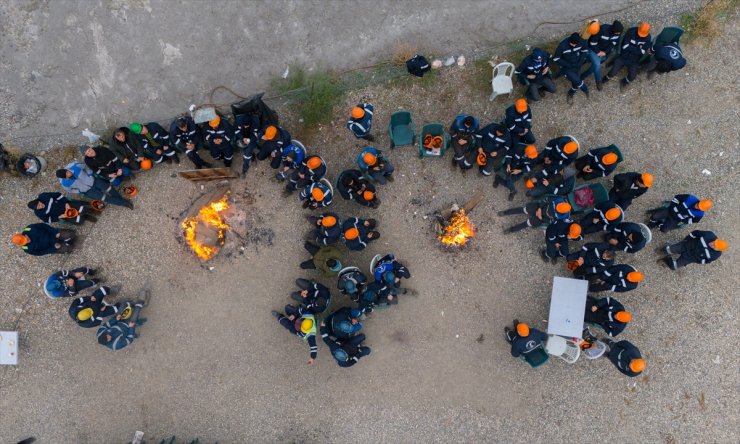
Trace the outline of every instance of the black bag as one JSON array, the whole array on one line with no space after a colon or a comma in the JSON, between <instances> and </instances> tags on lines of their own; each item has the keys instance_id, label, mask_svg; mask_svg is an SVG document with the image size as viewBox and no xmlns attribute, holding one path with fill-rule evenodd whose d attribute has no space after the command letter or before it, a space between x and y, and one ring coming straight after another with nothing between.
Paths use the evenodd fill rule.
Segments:
<instances>
[{"instance_id":1,"label":"black bag","mask_svg":"<svg viewBox=\"0 0 740 444\"><path fill-rule=\"evenodd\" d=\"M231 104L232 112L235 118L238 115L256 116L259 120L260 128L264 128L270 125L279 126L279 119L277 113L266 105L262 100L263 93L259 93L249 98L236 103Z\"/></svg>"},{"instance_id":2,"label":"black bag","mask_svg":"<svg viewBox=\"0 0 740 444\"><path fill-rule=\"evenodd\" d=\"M422 55L417 54L406 62L406 66L409 73L419 77L423 77L424 73L428 72L431 68L431 66L427 59Z\"/></svg>"}]
</instances>

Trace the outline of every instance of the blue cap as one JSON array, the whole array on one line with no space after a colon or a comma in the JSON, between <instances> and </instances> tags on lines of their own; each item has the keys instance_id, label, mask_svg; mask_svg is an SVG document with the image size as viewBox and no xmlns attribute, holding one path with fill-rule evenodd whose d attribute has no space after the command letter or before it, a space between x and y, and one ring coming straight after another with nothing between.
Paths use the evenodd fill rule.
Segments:
<instances>
[{"instance_id":1,"label":"blue cap","mask_svg":"<svg viewBox=\"0 0 740 444\"><path fill-rule=\"evenodd\" d=\"M352 309L350 313L351 317L354 318L358 318L360 317L362 313L361 310L357 309Z\"/></svg>"}]
</instances>

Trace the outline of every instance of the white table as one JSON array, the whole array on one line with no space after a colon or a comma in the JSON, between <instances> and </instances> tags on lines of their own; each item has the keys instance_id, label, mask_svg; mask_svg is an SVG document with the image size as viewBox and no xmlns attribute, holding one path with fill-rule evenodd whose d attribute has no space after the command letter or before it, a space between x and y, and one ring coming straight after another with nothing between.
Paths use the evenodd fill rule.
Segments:
<instances>
[{"instance_id":1,"label":"white table","mask_svg":"<svg viewBox=\"0 0 740 444\"><path fill-rule=\"evenodd\" d=\"M18 333L14 331L0 331L0 365L17 365L18 361Z\"/></svg>"},{"instance_id":2,"label":"white table","mask_svg":"<svg viewBox=\"0 0 740 444\"><path fill-rule=\"evenodd\" d=\"M584 323L584 318L588 286L588 281L583 280L559 277L554 277L551 298L548 326L548 334L557 335L569 338L577 338L581 339Z\"/></svg>"}]
</instances>

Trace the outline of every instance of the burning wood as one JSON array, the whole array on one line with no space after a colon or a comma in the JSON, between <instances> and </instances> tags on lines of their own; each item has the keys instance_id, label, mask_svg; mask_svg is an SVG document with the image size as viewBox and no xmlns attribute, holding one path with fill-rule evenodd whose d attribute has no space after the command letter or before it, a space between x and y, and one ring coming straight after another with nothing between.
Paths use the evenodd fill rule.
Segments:
<instances>
[{"instance_id":1,"label":"burning wood","mask_svg":"<svg viewBox=\"0 0 740 444\"><path fill-rule=\"evenodd\" d=\"M219 200L207 204L201 207L196 215L184 219L182 223L183 233L186 241L194 253L203 261L208 261L216 255L220 247L224 245L225 241L225 231L231 228L225 221L222 213L229 208L227 193Z\"/></svg>"},{"instance_id":2,"label":"burning wood","mask_svg":"<svg viewBox=\"0 0 740 444\"><path fill-rule=\"evenodd\" d=\"M464 207L453 214L449 222L444 228L442 233L438 235L438 239L445 245L454 246L463 246L467 243L469 239L475 236L476 230L469 217L466 213Z\"/></svg>"}]
</instances>

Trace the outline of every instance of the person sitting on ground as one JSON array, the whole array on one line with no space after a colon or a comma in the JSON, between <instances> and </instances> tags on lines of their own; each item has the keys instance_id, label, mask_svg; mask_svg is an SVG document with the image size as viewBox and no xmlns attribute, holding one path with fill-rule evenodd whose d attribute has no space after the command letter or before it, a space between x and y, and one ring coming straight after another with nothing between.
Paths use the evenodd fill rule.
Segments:
<instances>
[{"instance_id":1,"label":"person sitting on ground","mask_svg":"<svg viewBox=\"0 0 740 444\"><path fill-rule=\"evenodd\" d=\"M275 177L279 181L283 181L297 172L306 157L306 152L305 148L297 144L292 144L292 143L283 147L279 154L280 160L280 165ZM288 191L292 191L297 188L290 186L292 182L289 182L287 187Z\"/></svg>"},{"instance_id":2,"label":"person sitting on ground","mask_svg":"<svg viewBox=\"0 0 740 444\"><path fill-rule=\"evenodd\" d=\"M609 192L609 196L610 200L618 205L625 211L632 203L632 200L644 194L651 186L653 182L653 175L649 173L628 172L614 175L613 185Z\"/></svg>"},{"instance_id":3,"label":"person sitting on ground","mask_svg":"<svg viewBox=\"0 0 740 444\"><path fill-rule=\"evenodd\" d=\"M169 133L171 142L175 149L182 153L185 153L188 158L195 165L196 169L211 168L212 164L203 160L200 156L197 151L203 147L203 138L201 128L195 124L192 118L186 115L178 116L171 124Z\"/></svg>"},{"instance_id":4,"label":"person sitting on ground","mask_svg":"<svg viewBox=\"0 0 740 444\"><path fill-rule=\"evenodd\" d=\"M351 109L351 115L347 123L347 126L356 138L366 140L370 142L374 141L374 137L370 134L374 107L363 98L363 103L360 103Z\"/></svg>"},{"instance_id":5,"label":"person sitting on ground","mask_svg":"<svg viewBox=\"0 0 740 444\"><path fill-rule=\"evenodd\" d=\"M362 173L368 175L379 184L383 185L394 180L393 174L394 168L390 161L385 157L381 151L373 147L365 147L360 153L357 158L356 162L359 168Z\"/></svg>"},{"instance_id":6,"label":"person sitting on ground","mask_svg":"<svg viewBox=\"0 0 740 444\"><path fill-rule=\"evenodd\" d=\"M587 296L586 306L584 320L587 323L598 325L607 333L609 337L614 337L620 334L631 320L632 316L629 312L625 311L625 307L618 301L614 298L608 297L597 299L591 296Z\"/></svg>"},{"instance_id":7,"label":"person sitting on ground","mask_svg":"<svg viewBox=\"0 0 740 444\"><path fill-rule=\"evenodd\" d=\"M620 81L620 89L624 89L630 83L635 80L638 73L639 65L642 58L652 47L652 39L650 35L651 25L647 22L640 22L636 28L631 28L626 32L621 44L621 50L619 54L615 59L611 69L603 79L603 83L605 83L615 76L623 67L627 66L628 75Z\"/></svg>"},{"instance_id":8,"label":"person sitting on ground","mask_svg":"<svg viewBox=\"0 0 740 444\"><path fill-rule=\"evenodd\" d=\"M513 319L513 329L509 327L504 327L505 336L507 341L511 346L511 355L516 358L529 353L540 347L544 347L544 345L547 340L547 335L543 332L535 328L531 328L526 324Z\"/></svg>"},{"instance_id":9,"label":"person sitting on ground","mask_svg":"<svg viewBox=\"0 0 740 444\"><path fill-rule=\"evenodd\" d=\"M511 147L514 148L520 143L529 144L534 144L536 139L532 132L532 112L527 102L524 98L520 98L512 105L507 108L505 114L505 119L504 123L510 132L512 140Z\"/></svg>"},{"instance_id":10,"label":"person sitting on ground","mask_svg":"<svg viewBox=\"0 0 740 444\"><path fill-rule=\"evenodd\" d=\"M575 278L586 279L593 275L597 274L606 269L614 263L614 251L610 249L608 244L603 242L591 242L583 245L581 249L569 254L566 258L568 262L568 268L572 270Z\"/></svg>"},{"instance_id":11,"label":"person sitting on ground","mask_svg":"<svg viewBox=\"0 0 740 444\"><path fill-rule=\"evenodd\" d=\"M210 154L213 160L223 160L225 168L230 168L233 158L233 148L232 143L234 130L228 119L223 118L219 115L217 115L203 127L205 136L204 139L208 145ZM274 167L277 168L277 163Z\"/></svg>"},{"instance_id":12,"label":"person sitting on ground","mask_svg":"<svg viewBox=\"0 0 740 444\"><path fill-rule=\"evenodd\" d=\"M41 221L48 223L54 223L60 221L75 224L80 224L85 220L92 222L97 222L97 218L91 213L92 209L87 202L79 200L71 200L67 198L59 192L44 192L39 194L37 198L29 202L28 206Z\"/></svg>"},{"instance_id":13,"label":"person sitting on ground","mask_svg":"<svg viewBox=\"0 0 740 444\"><path fill-rule=\"evenodd\" d=\"M114 186L119 185L124 178L129 177L131 173L131 169L120 162L114 153L102 146L83 146L79 148L84 155L85 165L91 170L96 177L108 181Z\"/></svg>"},{"instance_id":14,"label":"person sitting on ground","mask_svg":"<svg viewBox=\"0 0 740 444\"><path fill-rule=\"evenodd\" d=\"M572 136L566 135L549 140L540 155L538 161L546 166L553 165L562 168L569 166L577 159L580 146L576 139Z\"/></svg>"},{"instance_id":15,"label":"person sitting on ground","mask_svg":"<svg viewBox=\"0 0 740 444\"><path fill-rule=\"evenodd\" d=\"M317 269L325 276L336 276L342 268L342 256L340 250L334 246L319 247L309 242L304 242L304 248L312 255L311 259L304 261L300 264L300 268L305 269Z\"/></svg>"},{"instance_id":16,"label":"person sitting on ground","mask_svg":"<svg viewBox=\"0 0 740 444\"><path fill-rule=\"evenodd\" d=\"M290 176L289 182L286 186L286 191L291 192L297 189L302 189L312 184L320 181L327 174L327 167L326 163L322 157L317 155L312 155L305 158Z\"/></svg>"},{"instance_id":17,"label":"person sitting on ground","mask_svg":"<svg viewBox=\"0 0 740 444\"><path fill-rule=\"evenodd\" d=\"M634 254L644 248L647 242L645 237L639 224L631 222L621 222L615 226L605 234L604 241L608 243L611 249L623 251Z\"/></svg>"},{"instance_id":18,"label":"person sitting on ground","mask_svg":"<svg viewBox=\"0 0 740 444\"><path fill-rule=\"evenodd\" d=\"M597 274L590 276L590 283L588 289L591 292L609 291L620 292L627 292L635 289L644 277L642 273L636 270L636 268L627 264L612 265Z\"/></svg>"},{"instance_id":19,"label":"person sitting on ground","mask_svg":"<svg viewBox=\"0 0 740 444\"><path fill-rule=\"evenodd\" d=\"M331 354L339 366L344 368L353 366L363 357L368 355L372 352L370 348L362 345L365 339L365 334L359 334L347 339L343 340L331 337L329 326L326 323L326 321L321 321L320 331L323 341L329 348Z\"/></svg>"},{"instance_id":20,"label":"person sitting on ground","mask_svg":"<svg viewBox=\"0 0 740 444\"><path fill-rule=\"evenodd\" d=\"M236 147L242 149L242 156L243 160L242 171L242 177L246 177L252 159L255 151L259 149L257 142L259 139L260 122L258 117L254 115L239 114L235 116L235 129L234 138Z\"/></svg>"},{"instance_id":21,"label":"person sitting on ground","mask_svg":"<svg viewBox=\"0 0 740 444\"><path fill-rule=\"evenodd\" d=\"M309 216L308 219L317 228L311 232L308 236L310 240L314 241L320 245L325 246L338 242L342 235L342 228L340 218L336 213L331 212L327 212L319 216Z\"/></svg>"},{"instance_id":22,"label":"person sitting on ground","mask_svg":"<svg viewBox=\"0 0 740 444\"><path fill-rule=\"evenodd\" d=\"M472 168L474 161L475 149L478 137L479 124L477 119L470 115L458 115L451 125L449 130L451 142L454 151L453 164L461 168L463 171Z\"/></svg>"},{"instance_id":23,"label":"person sitting on ground","mask_svg":"<svg viewBox=\"0 0 740 444\"><path fill-rule=\"evenodd\" d=\"M120 127L114 131L109 143L110 150L122 165L133 171L137 171L141 168L140 163L144 158L144 153L138 138L126 127Z\"/></svg>"},{"instance_id":24,"label":"person sitting on ground","mask_svg":"<svg viewBox=\"0 0 740 444\"><path fill-rule=\"evenodd\" d=\"M366 248L371 241L375 241L380 237L380 233L374 230L378 222L374 219L361 219L356 217L352 217L345 220L342 225L343 240L346 247L351 251L360 251Z\"/></svg>"},{"instance_id":25,"label":"person sitting on ground","mask_svg":"<svg viewBox=\"0 0 740 444\"><path fill-rule=\"evenodd\" d=\"M575 166L577 170L577 177L582 178L585 182L596 178L605 177L611 174L616 168L619 162L619 158L614 149L610 147L601 147L589 151L586 155L582 156L575 161Z\"/></svg>"},{"instance_id":26,"label":"person sitting on ground","mask_svg":"<svg viewBox=\"0 0 740 444\"><path fill-rule=\"evenodd\" d=\"M270 165L273 169L277 169L279 167L280 159L279 154L284 146L290 145L292 141L292 137L288 131L280 127L273 125L269 125L261 133L258 143L260 150L257 156L257 160L264 160L270 157Z\"/></svg>"},{"instance_id":27,"label":"person sitting on ground","mask_svg":"<svg viewBox=\"0 0 740 444\"><path fill-rule=\"evenodd\" d=\"M409 279L411 276L409 269L399 261L395 257L393 254L387 254L377 261L373 270L373 275L375 280L389 286L392 295L407 294L407 289L401 287L401 278Z\"/></svg>"},{"instance_id":28,"label":"person sitting on ground","mask_svg":"<svg viewBox=\"0 0 740 444\"><path fill-rule=\"evenodd\" d=\"M579 222L583 230L584 235L595 233L601 231L610 231L620 223L622 222L624 214L621 208L611 201L605 201L595 205L591 211L585 215Z\"/></svg>"},{"instance_id":29,"label":"person sitting on ground","mask_svg":"<svg viewBox=\"0 0 740 444\"><path fill-rule=\"evenodd\" d=\"M11 242L21 248L25 253L36 256L41 256L58 253L68 253L72 251L75 238L75 231L63 229L59 230L47 224L41 223L29 224L21 233L15 233L11 238Z\"/></svg>"},{"instance_id":30,"label":"person sitting on ground","mask_svg":"<svg viewBox=\"0 0 740 444\"><path fill-rule=\"evenodd\" d=\"M532 186L526 193L527 196L536 198L545 195L551 195L566 196L574 191L576 182L575 171L572 167L561 168L557 174L552 175L552 171L547 175L548 169L544 169L535 175L526 182L528 188Z\"/></svg>"},{"instance_id":31,"label":"person sitting on ground","mask_svg":"<svg viewBox=\"0 0 740 444\"><path fill-rule=\"evenodd\" d=\"M512 226L504 230L505 234L514 233L528 228L537 227L544 225L549 225L552 221L562 219L569 219L572 206L562 198L548 199L530 202L523 207L516 207L498 212L499 216L523 214L527 215L527 220L518 224Z\"/></svg>"},{"instance_id":32,"label":"person sitting on ground","mask_svg":"<svg viewBox=\"0 0 740 444\"><path fill-rule=\"evenodd\" d=\"M585 40L577 33L572 33L570 36L560 42L556 49L552 60L560 66L559 76L561 74L565 76L567 80L571 82L571 87L568 92L567 99L568 103L572 104L573 98L580 88L588 98L589 94L589 89L585 82L580 76L580 72L588 52L588 46Z\"/></svg>"},{"instance_id":33,"label":"person sitting on ground","mask_svg":"<svg viewBox=\"0 0 740 444\"><path fill-rule=\"evenodd\" d=\"M362 340L365 337L360 332L363 326L360 322L360 318L362 314L361 310L348 307L342 307L327 316L324 320L328 329L329 334L341 340L347 340L362 335Z\"/></svg>"},{"instance_id":34,"label":"person sitting on ground","mask_svg":"<svg viewBox=\"0 0 740 444\"><path fill-rule=\"evenodd\" d=\"M630 377L634 377L639 375L646 369L646 362L642 357L638 348L628 341L624 340L619 342L607 341L609 347L608 358L617 368L622 373Z\"/></svg>"},{"instance_id":35,"label":"person sitting on ground","mask_svg":"<svg viewBox=\"0 0 740 444\"><path fill-rule=\"evenodd\" d=\"M376 192L376 188L369 180L365 178L359 170L355 169L348 169L340 173L337 182L337 189L341 197L346 200L350 200L367 207L376 208L380 205L380 201L377 197Z\"/></svg>"},{"instance_id":36,"label":"person sitting on ground","mask_svg":"<svg viewBox=\"0 0 740 444\"><path fill-rule=\"evenodd\" d=\"M89 288L94 288L99 284L99 279L86 279L87 276L93 276L97 273L94 269L87 267L80 267L70 270L61 270L48 277L44 286L44 291L47 296L53 299L61 297L72 297L77 296L78 292Z\"/></svg>"},{"instance_id":37,"label":"person sitting on ground","mask_svg":"<svg viewBox=\"0 0 740 444\"><path fill-rule=\"evenodd\" d=\"M333 193L331 188L325 180L313 183L309 186L303 189L299 195L299 199L303 201L302 207L305 208L315 209L329 206L333 200Z\"/></svg>"},{"instance_id":38,"label":"person sitting on ground","mask_svg":"<svg viewBox=\"0 0 740 444\"><path fill-rule=\"evenodd\" d=\"M613 49L617 46L624 29L622 23L616 20L611 25L607 24L598 24L597 21L595 26L599 28L597 32L590 32L590 36L588 41L589 49L588 57L592 65L580 75L581 79L586 79L592 72L594 75L597 89L601 92L602 86L601 65L607 58Z\"/></svg>"},{"instance_id":39,"label":"person sitting on ground","mask_svg":"<svg viewBox=\"0 0 740 444\"><path fill-rule=\"evenodd\" d=\"M655 73L662 74L682 69L686 64L686 60L683 56L681 48L678 43L669 42L665 43L656 42L650 52L654 54L648 63L647 67L648 79L652 78Z\"/></svg>"},{"instance_id":40,"label":"person sitting on ground","mask_svg":"<svg viewBox=\"0 0 740 444\"><path fill-rule=\"evenodd\" d=\"M105 346L114 351L119 350L128 346L139 336L136 333L136 327L142 325L146 322L146 318L140 318L141 311L144 305L144 300L135 301L129 317L125 311L120 311L99 328L97 332L98 343Z\"/></svg>"},{"instance_id":41,"label":"person sitting on ground","mask_svg":"<svg viewBox=\"0 0 740 444\"><path fill-rule=\"evenodd\" d=\"M532 171L535 165L538 154L536 147L532 145L517 144L505 155L503 171L497 172L493 183L493 188L497 188L501 183L509 190L508 201L513 201L514 197L517 193L515 186L515 182L524 175L529 175Z\"/></svg>"},{"instance_id":42,"label":"person sitting on ground","mask_svg":"<svg viewBox=\"0 0 740 444\"><path fill-rule=\"evenodd\" d=\"M391 288L383 281L374 281L369 283L360 294L358 301L358 309L362 311L363 314L371 314L376 306L383 306L387 307L398 303L398 299L394 295Z\"/></svg>"},{"instance_id":43,"label":"person sitting on ground","mask_svg":"<svg viewBox=\"0 0 740 444\"><path fill-rule=\"evenodd\" d=\"M546 249L541 250L541 258L546 262L556 263L559 257L567 257L569 253L569 240L577 241L581 239L582 227L570 219L556 219L549 224L545 232Z\"/></svg>"},{"instance_id":44,"label":"person sitting on ground","mask_svg":"<svg viewBox=\"0 0 740 444\"><path fill-rule=\"evenodd\" d=\"M105 286L96 289L91 296L81 297L75 298L70 305L68 312L70 316L80 327L87 328L97 327L102 324L105 318L115 315L121 315L124 322L130 317L135 307L132 303L127 301L114 304L107 303L104 298L115 293L115 290Z\"/></svg>"},{"instance_id":45,"label":"person sitting on ground","mask_svg":"<svg viewBox=\"0 0 740 444\"><path fill-rule=\"evenodd\" d=\"M718 238L714 232L708 231L694 230L681 241L673 244L668 244L660 251L669 255L659 260L660 264L668 266L672 270L676 270L692 263L701 264L707 264L719 259L723 252L729 247L728 243L723 240ZM672 255L679 255L678 259L673 259Z\"/></svg>"},{"instance_id":46,"label":"person sitting on ground","mask_svg":"<svg viewBox=\"0 0 740 444\"><path fill-rule=\"evenodd\" d=\"M302 311L317 314L322 313L327 309L331 302L331 294L329 288L315 281L299 278L295 282L300 289L300 291L291 292L291 298L301 304L299 307Z\"/></svg>"},{"instance_id":47,"label":"person sitting on ground","mask_svg":"<svg viewBox=\"0 0 740 444\"><path fill-rule=\"evenodd\" d=\"M174 148L170 146L169 134L162 126L155 122L150 122L145 125L134 121L130 126L131 132L138 136L140 144L145 155L153 160L156 165L163 161L180 163L180 160Z\"/></svg>"},{"instance_id":48,"label":"person sitting on ground","mask_svg":"<svg viewBox=\"0 0 740 444\"><path fill-rule=\"evenodd\" d=\"M531 54L527 55L516 69L514 73L522 85L529 85L527 92L533 101L537 101L541 100L540 90L543 89L547 92L553 93L556 92L556 87L550 77L551 76L548 64L551 58L547 52L539 48L534 48ZM533 141L524 143L535 143Z\"/></svg>"},{"instance_id":49,"label":"person sitting on ground","mask_svg":"<svg viewBox=\"0 0 740 444\"><path fill-rule=\"evenodd\" d=\"M83 163L79 162L73 162L60 169L56 170L56 177L58 178L63 189L68 192L82 195L91 199L100 201L133 209L133 204L128 200L122 197L110 182L94 176L93 172Z\"/></svg>"},{"instance_id":50,"label":"person sitting on ground","mask_svg":"<svg viewBox=\"0 0 740 444\"><path fill-rule=\"evenodd\" d=\"M480 142L478 149L478 156L484 155L486 160L485 165L479 165L480 172L485 176L490 176L494 171L500 167L504 160L506 153L511 150L512 145L512 141L511 135L507 127L503 123L494 122L480 129L476 136Z\"/></svg>"},{"instance_id":51,"label":"person sitting on ground","mask_svg":"<svg viewBox=\"0 0 740 444\"><path fill-rule=\"evenodd\" d=\"M691 194L680 194L675 196L666 207L658 208L647 212L651 215L647 226L651 228L658 227L661 232L666 232L677 228L681 225L689 225L697 223L702 219L705 212L712 208L713 202L708 199L700 199Z\"/></svg>"},{"instance_id":52,"label":"person sitting on ground","mask_svg":"<svg viewBox=\"0 0 740 444\"><path fill-rule=\"evenodd\" d=\"M358 267L348 267L340 271L338 278L337 287L342 294L349 296L352 301L359 302L360 296L364 291L367 284L367 278Z\"/></svg>"},{"instance_id":53,"label":"person sitting on ground","mask_svg":"<svg viewBox=\"0 0 740 444\"><path fill-rule=\"evenodd\" d=\"M315 317L313 313L309 311L304 311L291 305L285 305L285 315L273 310L272 315L276 317L278 323L292 334L304 340L309 347L310 358L307 362L308 365L312 365L317 357L318 347L316 341L317 326Z\"/></svg>"}]
</instances>

